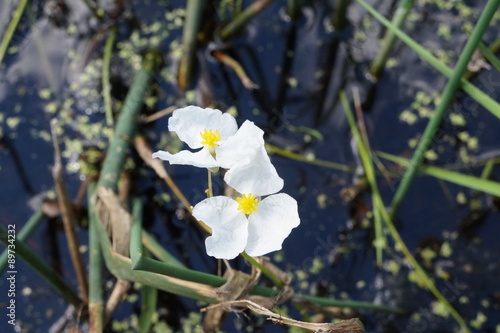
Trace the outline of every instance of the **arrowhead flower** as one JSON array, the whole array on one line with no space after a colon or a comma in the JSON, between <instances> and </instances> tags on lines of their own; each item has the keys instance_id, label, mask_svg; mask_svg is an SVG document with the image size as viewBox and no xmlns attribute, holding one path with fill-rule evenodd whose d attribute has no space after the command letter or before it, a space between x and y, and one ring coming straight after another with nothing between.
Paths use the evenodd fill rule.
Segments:
<instances>
[{"instance_id":1,"label":"arrowhead flower","mask_svg":"<svg viewBox=\"0 0 500 333\"><path fill-rule=\"evenodd\" d=\"M176 154L170 154L169 152L159 151L153 154L153 158L158 158L168 161L172 164L192 165L198 167L209 168L222 166L215 159L220 147L226 140L237 132L237 124L235 118L229 114L210 108L204 109L194 106L189 106L174 111L172 116L169 120L169 130L177 133L178 137L192 149L203 148L196 152L184 150Z\"/></svg>"},{"instance_id":2,"label":"arrowhead flower","mask_svg":"<svg viewBox=\"0 0 500 333\"><path fill-rule=\"evenodd\" d=\"M205 240L208 255L224 259L232 259L244 251L253 256L259 256L280 249L284 240L300 222L297 203L291 196L281 193L275 194L283 188L283 180L278 175L267 154L264 146L263 131L250 121L246 120L238 130L235 118L216 109L203 109L192 105L175 111L169 121L169 130L174 132L192 149L201 149L196 151L183 150L176 154L160 151L154 153L153 157L168 161L172 164L192 165L197 167L208 168L221 167L229 170L224 175L225 182L241 194L235 200L229 197L219 196L208 198L197 204L192 211L193 216L207 225L212 229L212 235Z\"/></svg>"},{"instance_id":3,"label":"arrowhead flower","mask_svg":"<svg viewBox=\"0 0 500 333\"><path fill-rule=\"evenodd\" d=\"M225 175L224 181L236 190L242 192L241 184L245 184L245 179L257 179L256 183L260 183L259 194L264 195L278 192L283 186L283 181L278 175L271 163L264 148L263 131L250 121L245 121L239 129L233 116L215 109L204 109L194 106L189 106L175 111L169 121L169 130L176 132L180 139L193 149L202 149L195 152L183 150L176 154L171 154L165 151L159 151L153 154L153 158L158 158L168 161L172 164L190 165L205 168L221 167L229 170Z\"/></svg>"},{"instance_id":4,"label":"arrowhead flower","mask_svg":"<svg viewBox=\"0 0 500 333\"><path fill-rule=\"evenodd\" d=\"M205 199L194 207L192 213L194 217L208 225L212 230L212 235L205 240L207 254L220 259L232 259L244 251L251 256L260 256L281 249L283 242L290 233L292 229L298 226L300 222L296 200L287 194L281 193L268 196L264 199L260 199L262 184L258 181L247 181L239 186L247 190L235 200L229 197L219 196Z\"/></svg>"}]
</instances>

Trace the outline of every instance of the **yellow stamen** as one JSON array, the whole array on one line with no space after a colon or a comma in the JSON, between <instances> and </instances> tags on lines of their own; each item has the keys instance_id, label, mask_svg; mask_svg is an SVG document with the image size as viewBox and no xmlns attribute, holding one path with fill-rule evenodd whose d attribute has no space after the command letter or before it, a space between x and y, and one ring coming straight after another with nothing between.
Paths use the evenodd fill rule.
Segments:
<instances>
[{"instance_id":1,"label":"yellow stamen","mask_svg":"<svg viewBox=\"0 0 500 333\"><path fill-rule=\"evenodd\" d=\"M248 193L250 194L243 194L242 197L235 198L239 205L238 208L243 214L248 215L258 211L257 206L259 206L258 200L255 195Z\"/></svg>"},{"instance_id":2,"label":"yellow stamen","mask_svg":"<svg viewBox=\"0 0 500 333\"><path fill-rule=\"evenodd\" d=\"M203 141L201 141L201 144L206 146L209 148L216 146L218 146L218 142L221 140L221 136L218 130L213 131L212 129L208 130L206 129L202 132L200 132L201 137Z\"/></svg>"}]
</instances>

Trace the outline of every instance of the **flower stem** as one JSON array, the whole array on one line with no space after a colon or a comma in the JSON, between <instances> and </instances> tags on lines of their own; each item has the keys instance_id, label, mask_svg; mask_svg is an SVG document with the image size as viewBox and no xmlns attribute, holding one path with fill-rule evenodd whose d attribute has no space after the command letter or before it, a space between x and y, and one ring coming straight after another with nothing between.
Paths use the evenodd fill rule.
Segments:
<instances>
[{"instance_id":1,"label":"flower stem","mask_svg":"<svg viewBox=\"0 0 500 333\"><path fill-rule=\"evenodd\" d=\"M245 252L242 252L241 255L253 266L258 269L271 280L279 287L283 287L284 285L283 281L280 279L273 273L267 268Z\"/></svg>"},{"instance_id":2,"label":"flower stem","mask_svg":"<svg viewBox=\"0 0 500 333\"><path fill-rule=\"evenodd\" d=\"M209 198L213 197L212 177L212 173L211 171L207 169L208 175L208 186L207 197Z\"/></svg>"}]
</instances>

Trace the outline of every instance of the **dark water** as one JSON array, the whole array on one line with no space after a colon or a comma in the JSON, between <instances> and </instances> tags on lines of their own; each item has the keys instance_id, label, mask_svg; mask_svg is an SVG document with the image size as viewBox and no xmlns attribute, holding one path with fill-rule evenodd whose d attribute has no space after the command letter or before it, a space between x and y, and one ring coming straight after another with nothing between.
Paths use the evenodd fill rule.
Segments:
<instances>
[{"instance_id":1,"label":"dark water","mask_svg":"<svg viewBox=\"0 0 500 333\"><path fill-rule=\"evenodd\" d=\"M202 45L198 54L197 82L209 87L202 97L215 100L221 110L236 105L239 125L247 118L265 129L267 142L322 159L355 166L349 129L337 97L340 89L359 88L364 102L364 114L372 149L407 156L412 153L407 141L418 137L427 123L424 112L411 109L410 105L421 91L430 95L442 91L446 80L404 45L397 43L393 57L398 62L374 85L364 77L369 62L377 52L377 42L383 32L375 21L364 18L366 13L354 4L349 13L351 24L344 32L333 32L326 23L332 12L328 6L317 3L305 5L300 18L295 23L285 18L283 1L275 1L228 43L212 42ZM0 106L2 137L0 156L0 220L3 225L14 224L20 228L33 212L32 208L43 195L54 190L49 168L53 162L53 150L49 135L49 121L56 116L62 124L65 159L68 165L67 180L71 196L75 197L81 177L76 163L81 151L76 144L103 149L106 145L106 132L81 127L83 123L104 124L103 104L100 92L100 62L104 45L98 24L80 2L68 2L68 12L48 1L31 3L12 42L19 51L6 56L0 69ZM414 312L409 317L362 311L358 313L369 332L450 332L458 329L452 318L440 315L431 295L408 280L409 269L391 243L385 255L384 268L376 268L371 217L364 214L371 209L370 193L362 194L353 202L345 203L338 193L356 180L353 174L311 165L273 155L272 160L285 182L284 191L298 200L301 224L285 242L283 250L270 256L282 268L294 274L293 286L297 292L365 301L405 308ZM442 293L474 329L483 332L495 332L499 319L499 286L498 199L451 184L423 176L416 179L398 215L397 226L409 249L415 253L432 248L438 252L427 268ZM154 74L158 102L144 111L150 113L179 102L181 93L172 80L177 59L170 46L180 38L182 23L172 15L158 31L150 27L167 13L182 7L182 2L135 2L129 3L118 20L121 53L114 53L111 71L114 98L122 100L133 75L134 54L141 54L158 39L166 62L164 69ZM167 190L137 159L138 166L132 171L133 192L148 199L145 219L148 229L191 268L216 273L217 263L205 255L202 235L186 225L178 216L175 202L160 203L155 199ZM498 119L460 92L449 110L464 117L466 124L457 126L447 116L442 125L442 134L432 147L439 155L432 163L442 165L494 154L500 142ZM67 308L65 302L18 258L16 287L17 321L25 332L46 332ZM429 4L416 6L406 28L413 37L427 48L449 52L451 67L466 40L460 28L465 21L475 22L475 16L460 18L458 9L445 11ZM76 288L76 282L59 221L42 223L27 244L48 262L57 266L70 285ZM161 293L158 313L176 330L182 330L182 319L200 308L196 302ZM168 170L188 199L195 203L201 199L199 189L206 185L206 171L190 167L174 166ZM215 47L224 50L242 63L250 78L261 87L253 92L245 89L232 71L212 58L207 50ZM279 331L277 325L265 324L262 318L248 318L231 315L224 327L225 331L244 331L248 325L267 332ZM472 82L498 101L500 75L492 69L481 72ZM163 149L168 118L140 127L157 149ZM379 177L379 185L385 203L389 205L399 180ZM126 301L118 310L116 319L128 321L139 305ZM1 32L5 29L13 3L0 4ZM399 118L404 109L418 117L411 126ZM478 140L477 148L462 141L465 132ZM471 166L460 171L478 177L483 169ZM0 331L11 331L2 310ZM450 36L435 33L445 23L450 26ZM496 38L497 25L485 35L485 42ZM302 131L300 126L315 130L320 134L318 138ZM490 179L499 180L499 168L495 165ZM81 227L80 242L86 244L87 231ZM1 278L2 303L6 294L6 281ZM377 7L386 14L390 4L385 2ZM199 103L200 95L188 99L189 103ZM480 13L480 6L474 5L472 13ZM243 262L234 261L235 267L244 268ZM106 292L110 290L113 278L109 277ZM299 314L291 308L291 315L299 320ZM207 22L217 15L212 12L207 15ZM471 201L480 208L472 212ZM47 88L52 93L44 98Z\"/></svg>"}]
</instances>

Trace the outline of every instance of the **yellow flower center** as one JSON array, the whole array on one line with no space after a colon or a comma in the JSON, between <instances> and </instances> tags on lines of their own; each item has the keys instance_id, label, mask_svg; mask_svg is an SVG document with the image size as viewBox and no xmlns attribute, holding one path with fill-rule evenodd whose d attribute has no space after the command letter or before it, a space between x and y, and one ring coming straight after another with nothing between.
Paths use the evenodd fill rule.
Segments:
<instances>
[{"instance_id":1,"label":"yellow flower center","mask_svg":"<svg viewBox=\"0 0 500 333\"><path fill-rule=\"evenodd\" d=\"M257 206L259 206L258 200L255 195L251 194L243 194L242 197L235 198L239 205L238 208L243 214L248 215L258 211Z\"/></svg>"},{"instance_id":2,"label":"yellow flower center","mask_svg":"<svg viewBox=\"0 0 500 333\"><path fill-rule=\"evenodd\" d=\"M216 146L218 146L218 142L221 140L221 136L218 130L212 131L214 130L209 130L205 129L203 132L199 132L202 139L201 144L206 146L209 148Z\"/></svg>"}]
</instances>

